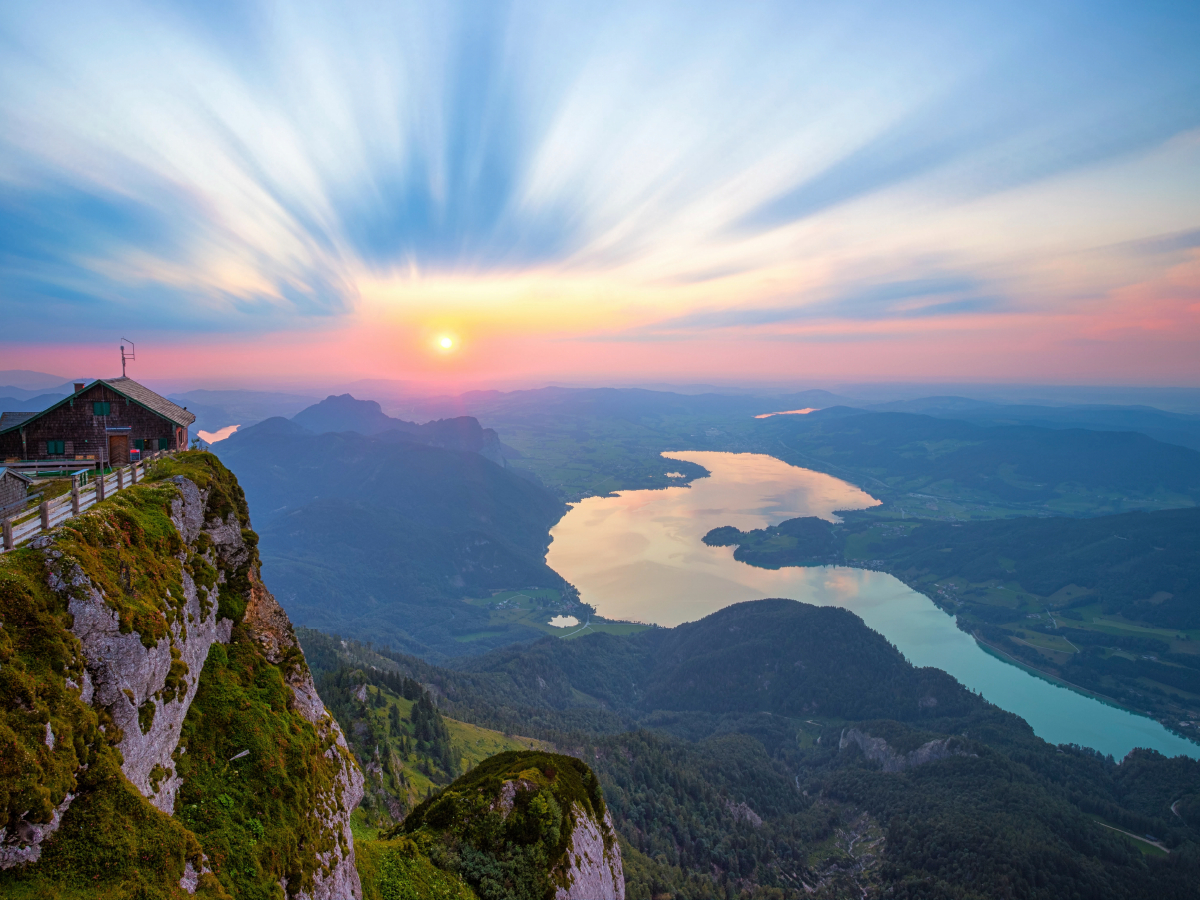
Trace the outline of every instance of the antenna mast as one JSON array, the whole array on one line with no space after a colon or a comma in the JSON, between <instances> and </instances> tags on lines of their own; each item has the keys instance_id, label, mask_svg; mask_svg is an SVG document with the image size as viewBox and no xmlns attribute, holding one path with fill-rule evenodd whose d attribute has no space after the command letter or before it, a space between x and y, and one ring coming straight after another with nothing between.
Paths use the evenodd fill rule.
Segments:
<instances>
[{"instance_id":1,"label":"antenna mast","mask_svg":"<svg viewBox=\"0 0 1200 900\"><path fill-rule=\"evenodd\" d=\"M126 360L136 360L135 351L136 350L134 342L126 338L122 338L121 341L127 341L130 345L130 351L127 355L125 345L123 343L120 348L121 352L122 373L122 377L126 377Z\"/></svg>"}]
</instances>

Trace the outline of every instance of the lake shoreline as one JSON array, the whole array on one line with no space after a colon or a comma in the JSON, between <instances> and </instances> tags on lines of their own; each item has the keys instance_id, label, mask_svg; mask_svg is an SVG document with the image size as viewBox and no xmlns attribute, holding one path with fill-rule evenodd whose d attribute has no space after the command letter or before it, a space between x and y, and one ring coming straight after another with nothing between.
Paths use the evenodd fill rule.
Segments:
<instances>
[{"instance_id":1,"label":"lake shoreline","mask_svg":"<svg viewBox=\"0 0 1200 900\"><path fill-rule=\"evenodd\" d=\"M580 590L582 599L604 618L633 619L668 627L697 619L737 602L777 597L849 609L898 648L914 665L938 667L998 706L1023 717L1040 737L1054 744L1076 743L1122 759L1134 747L1147 747L1169 756L1182 754L1200 759L1200 745L1143 714L995 653L958 628L954 614L884 569L841 565L764 569L734 560L732 547L708 547L701 539L713 527L732 525L745 532L806 515L836 522L836 511L868 508L880 502L859 488L828 474L796 467L768 455L709 451L672 451L662 455L704 467L710 476L667 489L626 491L607 497L590 497L576 503L554 527L546 563Z\"/></svg>"}]
</instances>

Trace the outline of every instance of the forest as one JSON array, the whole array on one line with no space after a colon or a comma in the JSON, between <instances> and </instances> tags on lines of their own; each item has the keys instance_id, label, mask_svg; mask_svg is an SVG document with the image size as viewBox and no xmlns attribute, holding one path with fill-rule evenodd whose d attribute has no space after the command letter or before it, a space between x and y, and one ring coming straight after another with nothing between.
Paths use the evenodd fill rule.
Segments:
<instances>
[{"instance_id":1,"label":"forest","mask_svg":"<svg viewBox=\"0 0 1200 900\"><path fill-rule=\"evenodd\" d=\"M984 701L938 670L912 668L894 648L849 612L775 599L739 604L688 625L625 637L596 635L569 642L550 639L461 661L452 669L303 629L300 633L310 664L323 680L342 669L358 671L374 685L420 683L445 717L548 745L584 760L596 770L623 843L630 897L832 897L887 888L889 897L1190 897L1200 873L1200 762L1139 750L1120 762L1074 746L1053 747L1036 737L1023 720ZM853 734L884 741L886 768L876 749L869 757Z\"/></svg>"},{"instance_id":2,"label":"forest","mask_svg":"<svg viewBox=\"0 0 1200 900\"><path fill-rule=\"evenodd\" d=\"M316 434L289 420L274 417L242 431L218 445L222 460L236 471L254 511L263 559L273 586L298 624L337 629L350 636L383 639L408 651L437 658L537 636L537 632L515 626L489 629L488 612L460 600L515 586L566 587L561 577L543 563L549 530L566 508L549 491L473 451L413 442L405 431L368 436L348 431ZM496 635L466 645L455 637L488 629Z\"/></svg>"},{"instance_id":3,"label":"forest","mask_svg":"<svg viewBox=\"0 0 1200 900\"><path fill-rule=\"evenodd\" d=\"M958 626L1015 659L1140 712L1148 712L1170 729L1194 738L1200 733L1200 556L1200 507L1087 518L1027 517L961 523L881 519L868 512L846 512L840 525L808 516L746 533L727 526L711 530L703 540L710 545L736 545L735 559L763 568L833 564L865 567L890 572L958 618Z\"/></svg>"}]
</instances>

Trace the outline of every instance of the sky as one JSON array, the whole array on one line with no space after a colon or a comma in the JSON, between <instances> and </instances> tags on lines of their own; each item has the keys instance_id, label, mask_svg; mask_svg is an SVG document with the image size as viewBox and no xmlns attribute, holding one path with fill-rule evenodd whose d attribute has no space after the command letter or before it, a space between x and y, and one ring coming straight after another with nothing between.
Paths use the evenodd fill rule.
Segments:
<instances>
[{"instance_id":1,"label":"sky","mask_svg":"<svg viewBox=\"0 0 1200 900\"><path fill-rule=\"evenodd\" d=\"M123 336L138 342L137 375L210 385L303 383L320 378L412 379L450 384L532 381L871 379L1200 385L1200 4L1152 2L620 2L173 2L17 3L0 5L0 369L111 376Z\"/></svg>"}]
</instances>

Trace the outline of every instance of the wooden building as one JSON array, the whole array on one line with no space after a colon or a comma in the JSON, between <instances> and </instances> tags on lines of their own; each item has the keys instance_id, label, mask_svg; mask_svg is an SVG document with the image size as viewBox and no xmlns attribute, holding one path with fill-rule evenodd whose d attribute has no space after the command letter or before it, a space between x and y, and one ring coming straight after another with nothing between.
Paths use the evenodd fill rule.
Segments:
<instances>
[{"instance_id":1,"label":"wooden building","mask_svg":"<svg viewBox=\"0 0 1200 900\"><path fill-rule=\"evenodd\" d=\"M99 467L126 465L130 460L130 450L185 450L188 444L188 428L196 419L191 413L126 376L76 384L73 394L43 411L35 413L4 413L0 418L0 460L46 460L83 461Z\"/></svg>"},{"instance_id":2,"label":"wooden building","mask_svg":"<svg viewBox=\"0 0 1200 900\"><path fill-rule=\"evenodd\" d=\"M29 477L13 469L0 466L0 514L4 514L18 509L24 505L27 497L27 489L31 481Z\"/></svg>"}]
</instances>

